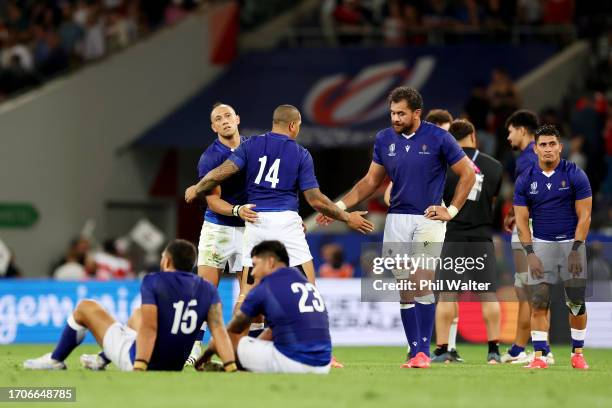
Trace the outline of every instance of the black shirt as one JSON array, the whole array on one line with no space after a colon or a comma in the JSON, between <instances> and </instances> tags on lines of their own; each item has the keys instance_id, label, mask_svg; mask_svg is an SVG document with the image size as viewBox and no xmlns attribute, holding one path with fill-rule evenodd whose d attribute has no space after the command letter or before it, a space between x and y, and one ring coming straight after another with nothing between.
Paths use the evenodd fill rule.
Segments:
<instances>
[{"instance_id":1,"label":"black shirt","mask_svg":"<svg viewBox=\"0 0 612 408\"><path fill-rule=\"evenodd\" d=\"M473 148L462 148L467 157L473 160L477 168L476 172L477 178L476 186L479 184L478 178L479 174L484 177L479 194L472 190L468 199L463 207L455 217L447 223L446 234L456 236L492 238L493 211L492 206L494 197L498 196L501 185L503 168L499 161ZM444 201L449 207L453 197L459 178L449 167L447 171L447 178L444 190Z\"/></svg>"}]
</instances>

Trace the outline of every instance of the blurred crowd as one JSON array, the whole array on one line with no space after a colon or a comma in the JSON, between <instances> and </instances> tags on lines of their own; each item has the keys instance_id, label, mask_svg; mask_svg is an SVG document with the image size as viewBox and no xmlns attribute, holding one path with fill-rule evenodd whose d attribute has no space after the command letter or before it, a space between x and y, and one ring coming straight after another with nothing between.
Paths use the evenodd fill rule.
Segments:
<instances>
[{"instance_id":1,"label":"blurred crowd","mask_svg":"<svg viewBox=\"0 0 612 408\"><path fill-rule=\"evenodd\" d=\"M164 25L174 24L180 20L192 9L198 5L199 0L15 0L11 1L0 1L0 101L11 95L39 84L85 62L97 60L112 52L126 47L144 35Z\"/></svg>"},{"instance_id":2,"label":"blurred crowd","mask_svg":"<svg viewBox=\"0 0 612 408\"><path fill-rule=\"evenodd\" d=\"M332 36L342 44L352 44L361 43L365 39L381 39L386 45L397 45L453 42L458 39L464 39L474 35L479 39L507 41L512 34L512 29L519 26L525 28L524 33L530 33L529 27L567 27L571 36L573 28L572 24L582 24L583 17L590 16L598 10L612 7L608 2L564 0L322 0L320 18L320 22L327 34Z\"/></svg>"}]
</instances>

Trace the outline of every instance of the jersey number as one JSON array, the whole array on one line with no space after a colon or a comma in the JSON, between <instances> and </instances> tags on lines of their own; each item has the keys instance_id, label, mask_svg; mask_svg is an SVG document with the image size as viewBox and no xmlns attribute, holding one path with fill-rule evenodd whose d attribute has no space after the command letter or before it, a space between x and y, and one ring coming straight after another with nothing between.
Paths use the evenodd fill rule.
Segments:
<instances>
[{"instance_id":1,"label":"jersey number","mask_svg":"<svg viewBox=\"0 0 612 408\"><path fill-rule=\"evenodd\" d=\"M189 308L197 306L197 300L192 298L188 303L186 308L184 310L185 302L181 301L172 304L176 312L175 313L173 323L171 330L171 334L177 334L179 330L184 334L191 334L195 330L197 321L197 315L196 311Z\"/></svg>"},{"instance_id":2,"label":"jersey number","mask_svg":"<svg viewBox=\"0 0 612 408\"><path fill-rule=\"evenodd\" d=\"M272 188L275 188L279 181L278 175L280 163L280 159L277 158L270 167L266 175L264 180L270 182ZM255 180L255 184L260 184L261 180L267 161L267 156L263 156L258 159L260 163L259 171Z\"/></svg>"},{"instance_id":3,"label":"jersey number","mask_svg":"<svg viewBox=\"0 0 612 408\"><path fill-rule=\"evenodd\" d=\"M322 312L326 309L322 298L318 291L314 285L310 283L302 284L304 283L295 282L291 284L291 289L293 293L297 293L301 292L301 296L299 302L299 309L300 313L308 313L316 311L318 312ZM310 305L306 304L308 300L310 291L314 295Z\"/></svg>"}]
</instances>

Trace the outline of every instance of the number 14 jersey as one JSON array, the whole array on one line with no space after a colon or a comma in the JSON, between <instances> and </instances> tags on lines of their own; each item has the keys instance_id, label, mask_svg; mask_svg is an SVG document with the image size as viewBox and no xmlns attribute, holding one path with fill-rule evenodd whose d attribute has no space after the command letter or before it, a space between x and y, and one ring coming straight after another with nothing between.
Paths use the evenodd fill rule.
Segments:
<instances>
[{"instance_id":1,"label":"number 14 jersey","mask_svg":"<svg viewBox=\"0 0 612 408\"><path fill-rule=\"evenodd\" d=\"M247 203L256 204L255 211L298 211L298 192L319 187L314 171L313 161L310 153L293 139L285 135L269 132L262 135L250 137L238 147L228 159L235 163L241 170L246 168Z\"/></svg>"}]
</instances>

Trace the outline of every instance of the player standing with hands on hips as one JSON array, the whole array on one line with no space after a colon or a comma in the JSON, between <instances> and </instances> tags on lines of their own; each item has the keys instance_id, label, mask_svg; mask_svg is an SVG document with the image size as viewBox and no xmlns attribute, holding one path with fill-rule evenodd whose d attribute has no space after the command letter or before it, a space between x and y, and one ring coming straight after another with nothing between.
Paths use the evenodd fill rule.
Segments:
<instances>
[{"instance_id":1,"label":"player standing with hands on hips","mask_svg":"<svg viewBox=\"0 0 612 408\"><path fill-rule=\"evenodd\" d=\"M342 209L350 208L367 199L377 190L388 174L392 181L391 204L386 221L383 240L384 244L401 243L408 246L409 256L424 258L425 264L434 265L433 259L439 257L445 234L445 222L454 218L463 206L475 181L475 173L471 163L453 137L446 131L431 123L421 120L423 101L418 91L408 87L398 87L391 92L389 99L391 126L378 132L375 143L372 162L366 175L336 205ZM435 315L435 298L432 290L412 291L405 290L400 292L400 314L410 349L409 359L401 366L405 368L426 368L430 366L429 350ZM459 177L453 197L448 208L443 205L443 195L447 166ZM418 268L414 275L417 281L433 280L435 266L430 269ZM394 275L398 281L411 279L410 270L393 270ZM331 221L323 216L318 216L319 224L326 224ZM385 249L385 257L390 252Z\"/></svg>"}]
</instances>

